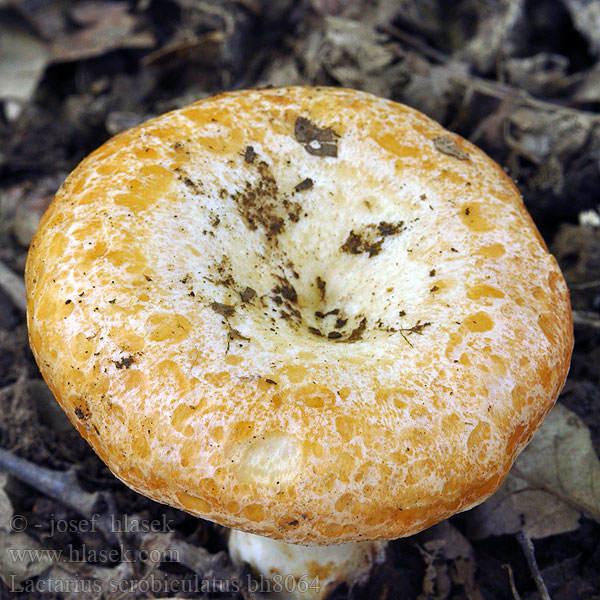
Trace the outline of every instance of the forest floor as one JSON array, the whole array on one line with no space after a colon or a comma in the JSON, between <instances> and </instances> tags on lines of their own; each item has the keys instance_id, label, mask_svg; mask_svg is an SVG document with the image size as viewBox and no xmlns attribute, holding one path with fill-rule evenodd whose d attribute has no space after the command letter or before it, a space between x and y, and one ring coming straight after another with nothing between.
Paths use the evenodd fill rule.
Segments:
<instances>
[{"instance_id":1,"label":"forest floor","mask_svg":"<svg viewBox=\"0 0 600 600\"><path fill-rule=\"evenodd\" d=\"M42 598L255 597L248 568L235 568L228 558L224 528L155 503L129 490L114 477L66 420L41 378L28 346L22 280L27 249L41 216L61 182L82 158L116 133L153 116L224 90L296 84L339 85L368 91L414 106L479 146L504 167L517 184L544 239L560 264L571 291L576 339L570 375L556 407L499 492L487 502L414 537L391 542L386 559L363 587L337 589L333 598L396 599L600 599L600 123L600 2L596 0L461 0L449 3L438 0L145 0L131 1L0 0L0 77L0 447L3 451L0 474L0 598ZM83 525L94 516L110 512L164 525L157 530L119 532L115 537ZM13 550L57 550L25 559ZM147 560L153 549L163 560ZM178 560L163 559L175 549Z\"/></svg>"}]
</instances>

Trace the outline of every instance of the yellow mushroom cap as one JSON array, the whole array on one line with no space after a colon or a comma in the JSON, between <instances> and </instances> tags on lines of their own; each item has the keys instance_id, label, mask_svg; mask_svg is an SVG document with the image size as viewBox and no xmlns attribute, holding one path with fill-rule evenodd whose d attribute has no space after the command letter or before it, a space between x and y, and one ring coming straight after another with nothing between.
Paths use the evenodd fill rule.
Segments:
<instances>
[{"instance_id":1,"label":"yellow mushroom cap","mask_svg":"<svg viewBox=\"0 0 600 600\"><path fill-rule=\"evenodd\" d=\"M65 181L43 219L29 253L26 274L30 341L42 374L70 419L116 476L139 493L224 525L295 543L319 545L407 536L489 497L555 402L566 378L573 341L569 295L555 259L548 252L512 182L498 165L473 145L409 107L357 91L331 88L292 87L226 93L166 114L116 136L84 160Z\"/></svg>"}]
</instances>

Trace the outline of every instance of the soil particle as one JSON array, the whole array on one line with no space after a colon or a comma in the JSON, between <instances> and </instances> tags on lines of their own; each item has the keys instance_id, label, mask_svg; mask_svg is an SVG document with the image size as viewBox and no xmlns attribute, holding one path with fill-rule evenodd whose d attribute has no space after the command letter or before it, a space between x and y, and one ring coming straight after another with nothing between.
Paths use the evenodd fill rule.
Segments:
<instances>
[{"instance_id":1,"label":"soil particle","mask_svg":"<svg viewBox=\"0 0 600 600\"><path fill-rule=\"evenodd\" d=\"M317 276L316 281L317 287L319 291L321 300L324 300L326 295L326 281L325 281L319 276Z\"/></svg>"},{"instance_id":2,"label":"soil particle","mask_svg":"<svg viewBox=\"0 0 600 600\"><path fill-rule=\"evenodd\" d=\"M210 308L215 312L227 318L232 316L235 312L234 307L226 304L220 303L215 301L210 304Z\"/></svg>"},{"instance_id":3,"label":"soil particle","mask_svg":"<svg viewBox=\"0 0 600 600\"><path fill-rule=\"evenodd\" d=\"M76 416L81 420L86 420L90 418L91 417L91 413L87 409L85 413L80 407L76 407L74 411Z\"/></svg>"},{"instance_id":4,"label":"soil particle","mask_svg":"<svg viewBox=\"0 0 600 600\"><path fill-rule=\"evenodd\" d=\"M380 252L385 238L391 235L394 235L402 231L404 227L403 220L394 224L383 221L378 224L368 224L358 231L352 230L341 248L342 252L350 254L357 254L366 253L370 257L377 256Z\"/></svg>"},{"instance_id":5,"label":"soil particle","mask_svg":"<svg viewBox=\"0 0 600 600\"><path fill-rule=\"evenodd\" d=\"M129 355L120 359L119 361L114 361L115 367L118 369L123 369L123 368L127 369L134 363L134 359L133 356Z\"/></svg>"},{"instance_id":6,"label":"soil particle","mask_svg":"<svg viewBox=\"0 0 600 600\"><path fill-rule=\"evenodd\" d=\"M273 293L277 294L281 294L285 299L290 301L296 303L298 299L297 293L294 287L286 280L282 280L281 284L272 289Z\"/></svg>"},{"instance_id":7,"label":"soil particle","mask_svg":"<svg viewBox=\"0 0 600 600\"><path fill-rule=\"evenodd\" d=\"M256 157L256 153L253 147L253 146L250 145L245 148L244 157L244 159L246 163L252 163Z\"/></svg>"},{"instance_id":8,"label":"soil particle","mask_svg":"<svg viewBox=\"0 0 600 600\"><path fill-rule=\"evenodd\" d=\"M348 320L349 319L338 318L336 321L335 327L336 329L340 329L344 327L346 324Z\"/></svg>"},{"instance_id":9,"label":"soil particle","mask_svg":"<svg viewBox=\"0 0 600 600\"><path fill-rule=\"evenodd\" d=\"M246 182L243 190L234 193L232 197L240 214L250 230L257 230L260 226L264 229L267 239L272 240L286 229L286 220L298 222L301 208L299 204L292 201L284 194L280 192L278 185L267 163L261 160L257 165L257 176L255 180Z\"/></svg>"},{"instance_id":10,"label":"soil particle","mask_svg":"<svg viewBox=\"0 0 600 600\"><path fill-rule=\"evenodd\" d=\"M231 328L229 332L229 340L238 340L249 341L250 339L249 337L245 336L238 330L234 328Z\"/></svg>"},{"instance_id":11,"label":"soil particle","mask_svg":"<svg viewBox=\"0 0 600 600\"><path fill-rule=\"evenodd\" d=\"M313 180L310 178L306 178L303 180L298 184L294 188L296 192L304 191L308 190L312 188L314 184Z\"/></svg>"},{"instance_id":12,"label":"soil particle","mask_svg":"<svg viewBox=\"0 0 600 600\"><path fill-rule=\"evenodd\" d=\"M310 120L303 117L298 117L295 123L294 130L294 135L296 140L303 145L307 152L312 155L324 157L337 157L338 153L338 148L337 143L340 136L330 128L320 128Z\"/></svg>"},{"instance_id":13,"label":"soil particle","mask_svg":"<svg viewBox=\"0 0 600 600\"><path fill-rule=\"evenodd\" d=\"M367 324L367 318L363 317L358 326L351 332L349 337L342 341L349 343L352 343L361 340Z\"/></svg>"},{"instance_id":14,"label":"soil particle","mask_svg":"<svg viewBox=\"0 0 600 600\"><path fill-rule=\"evenodd\" d=\"M186 171L180 167L176 167L174 170L177 176L178 180L182 182L189 190L195 194L200 194L202 190L202 186L201 182L194 181Z\"/></svg>"},{"instance_id":15,"label":"soil particle","mask_svg":"<svg viewBox=\"0 0 600 600\"><path fill-rule=\"evenodd\" d=\"M256 291L252 288L250 287L246 287L240 294L240 295L242 302L246 303L251 301L256 295Z\"/></svg>"}]
</instances>

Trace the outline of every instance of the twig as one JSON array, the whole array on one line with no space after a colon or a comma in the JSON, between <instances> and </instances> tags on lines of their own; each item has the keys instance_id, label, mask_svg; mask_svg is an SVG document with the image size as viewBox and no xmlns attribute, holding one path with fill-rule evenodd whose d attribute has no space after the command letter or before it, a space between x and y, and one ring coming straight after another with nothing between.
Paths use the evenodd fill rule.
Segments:
<instances>
[{"instance_id":1,"label":"twig","mask_svg":"<svg viewBox=\"0 0 600 600\"><path fill-rule=\"evenodd\" d=\"M115 533L111 516L114 512L114 502L111 496L104 492L87 493L81 488L74 470L59 472L42 467L0 448L0 468L48 496L65 504L87 518L97 513L99 517L97 523L98 528L105 536L108 542L115 545L119 542Z\"/></svg>"},{"instance_id":2,"label":"twig","mask_svg":"<svg viewBox=\"0 0 600 600\"><path fill-rule=\"evenodd\" d=\"M509 97L516 105L520 102L528 106L544 111L553 112L560 111L575 116L589 118L592 122L600 120L600 115L590 111L586 111L559 104L537 99L525 90L500 82L488 80L463 72L457 68L451 73L450 77L465 87L468 93L475 91L488 96L503 100ZM385 32L414 48L430 61L442 64L448 64L453 58L426 44L423 40L392 25L386 24L380 28ZM458 61L457 65L462 64Z\"/></svg>"},{"instance_id":3,"label":"twig","mask_svg":"<svg viewBox=\"0 0 600 600\"><path fill-rule=\"evenodd\" d=\"M568 283L568 288L575 290L579 290L592 289L600 286L600 280L595 280L591 281L576 283Z\"/></svg>"},{"instance_id":4,"label":"twig","mask_svg":"<svg viewBox=\"0 0 600 600\"><path fill-rule=\"evenodd\" d=\"M504 120L502 126L504 141L507 147L514 152L530 161L533 165L539 166L541 162L541 159L537 157L534 153L528 150L524 144L520 143L517 139L513 137L510 131L510 123L508 120Z\"/></svg>"},{"instance_id":5,"label":"twig","mask_svg":"<svg viewBox=\"0 0 600 600\"><path fill-rule=\"evenodd\" d=\"M507 570L512 594L514 600L521 600L520 596L516 587L514 576L512 568L510 564L504 564L503 567Z\"/></svg>"},{"instance_id":6,"label":"twig","mask_svg":"<svg viewBox=\"0 0 600 600\"><path fill-rule=\"evenodd\" d=\"M0 287L18 309L25 314L26 310L26 295L25 286L21 278L17 275L0 260Z\"/></svg>"},{"instance_id":7,"label":"twig","mask_svg":"<svg viewBox=\"0 0 600 600\"><path fill-rule=\"evenodd\" d=\"M169 540L165 547L177 558L178 562L194 572L201 574L207 578L213 578L217 581L229 580L229 581L237 579L239 575L239 569L233 565L227 553L223 551L212 554L204 548L196 546L182 540L176 538L170 534L159 533L158 535Z\"/></svg>"},{"instance_id":8,"label":"twig","mask_svg":"<svg viewBox=\"0 0 600 600\"><path fill-rule=\"evenodd\" d=\"M562 112L574 116L587 118L592 122L600 122L600 115L592 112L571 108L567 106L537 99L526 91L507 84L487 80L456 70L449 76L472 92L474 91L502 100L509 96L515 96L514 104L522 103L530 107L549 112Z\"/></svg>"},{"instance_id":9,"label":"twig","mask_svg":"<svg viewBox=\"0 0 600 600\"><path fill-rule=\"evenodd\" d=\"M429 59L443 65L449 61L450 57L434 48L430 46L419 37L406 32L391 24L385 23L380 26L381 30L416 50Z\"/></svg>"},{"instance_id":10,"label":"twig","mask_svg":"<svg viewBox=\"0 0 600 600\"><path fill-rule=\"evenodd\" d=\"M535 557L533 544L530 538L524 532L519 532L516 536L518 541L522 548L527 560L531 572L542 600L551 600L551 599L538 567Z\"/></svg>"},{"instance_id":11,"label":"twig","mask_svg":"<svg viewBox=\"0 0 600 600\"><path fill-rule=\"evenodd\" d=\"M585 311L573 311L573 321L576 326L581 326L590 327L594 329L600 329L600 317L596 313Z\"/></svg>"},{"instance_id":12,"label":"twig","mask_svg":"<svg viewBox=\"0 0 600 600\"><path fill-rule=\"evenodd\" d=\"M176 537L172 531L146 533L138 532L136 536L140 549L160 548L162 558L167 558L169 562L177 562L199 575L204 580L211 582L211 588L215 591L226 592L231 585L238 587L242 592L245 588L244 581L242 577L243 567L233 564L228 553L222 550L213 554L204 548L196 546Z\"/></svg>"},{"instance_id":13,"label":"twig","mask_svg":"<svg viewBox=\"0 0 600 600\"><path fill-rule=\"evenodd\" d=\"M502 99L497 109L490 115L482 120L477 126L469 140L476 144L483 135L495 129L500 130L513 108L513 103L516 96L515 94L507 94L505 98Z\"/></svg>"},{"instance_id":14,"label":"twig","mask_svg":"<svg viewBox=\"0 0 600 600\"><path fill-rule=\"evenodd\" d=\"M414 326L410 328L402 328L398 330L401 335L410 347L414 347L413 346L408 339L407 336L415 333L422 336L422 330L431 325L431 322L427 322L422 324L419 319Z\"/></svg>"}]
</instances>

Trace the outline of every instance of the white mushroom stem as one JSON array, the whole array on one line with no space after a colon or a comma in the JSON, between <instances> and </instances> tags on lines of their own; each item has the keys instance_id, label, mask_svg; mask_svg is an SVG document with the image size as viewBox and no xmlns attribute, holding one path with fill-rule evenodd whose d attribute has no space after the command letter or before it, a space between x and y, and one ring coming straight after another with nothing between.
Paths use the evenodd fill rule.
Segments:
<instances>
[{"instance_id":1,"label":"white mushroom stem","mask_svg":"<svg viewBox=\"0 0 600 600\"><path fill-rule=\"evenodd\" d=\"M238 564L244 562L249 564L258 577L259 591L273 591L281 598L304 600L323 600L339 585L345 582L350 587L365 582L368 578L372 567L384 560L387 543L379 541L350 543L331 546L302 546L271 539L261 536L232 529L229 540L229 551L233 561Z\"/></svg>"}]
</instances>

